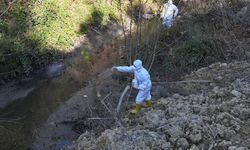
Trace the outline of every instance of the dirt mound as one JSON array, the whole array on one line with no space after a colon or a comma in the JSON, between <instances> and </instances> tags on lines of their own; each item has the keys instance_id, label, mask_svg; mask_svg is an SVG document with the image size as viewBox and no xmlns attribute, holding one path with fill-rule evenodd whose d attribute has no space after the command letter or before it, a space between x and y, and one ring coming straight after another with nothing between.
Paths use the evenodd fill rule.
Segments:
<instances>
[{"instance_id":1,"label":"dirt mound","mask_svg":"<svg viewBox=\"0 0 250 150\"><path fill-rule=\"evenodd\" d=\"M202 68L182 78L186 82L179 82L168 87L171 88L176 88L187 91L188 95L181 95L181 93L176 93L172 96L167 98L162 98L154 102L153 109L143 109L137 116L124 116L121 120L123 127L115 127L111 130L106 130L98 137L94 137L92 132L84 132L75 143L67 149L143 149L177 149L175 148L196 150L201 149L215 149L246 150L250 147L250 108L250 80L249 76L250 72L250 64L247 62L235 62L230 64L222 63L216 63L208 67Z\"/></svg>"}]
</instances>

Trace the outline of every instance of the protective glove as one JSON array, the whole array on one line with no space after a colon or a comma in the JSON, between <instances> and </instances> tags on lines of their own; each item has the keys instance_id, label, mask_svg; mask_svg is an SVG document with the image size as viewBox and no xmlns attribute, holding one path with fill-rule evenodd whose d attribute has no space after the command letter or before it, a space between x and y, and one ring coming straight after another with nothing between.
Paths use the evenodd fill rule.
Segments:
<instances>
[{"instance_id":1,"label":"protective glove","mask_svg":"<svg viewBox=\"0 0 250 150\"><path fill-rule=\"evenodd\" d=\"M117 71L117 68L115 66L111 68L111 71Z\"/></svg>"}]
</instances>

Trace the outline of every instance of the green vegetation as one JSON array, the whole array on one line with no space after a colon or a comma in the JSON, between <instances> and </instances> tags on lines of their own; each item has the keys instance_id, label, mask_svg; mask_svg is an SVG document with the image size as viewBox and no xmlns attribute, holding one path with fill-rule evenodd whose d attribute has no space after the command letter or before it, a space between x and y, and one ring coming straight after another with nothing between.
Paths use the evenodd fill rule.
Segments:
<instances>
[{"instance_id":1,"label":"green vegetation","mask_svg":"<svg viewBox=\"0 0 250 150\"><path fill-rule=\"evenodd\" d=\"M45 65L63 55L58 55L66 53L81 34L87 32L89 26L104 27L107 25L110 20L118 20L118 13L116 4L110 5L104 0L100 0L95 2L88 0L60 0L62 1L54 0L41 1L27 0L22 0L20 1L13 1L13 2L6 13L2 15L0 22L0 73L14 71L18 73L29 73L33 69ZM0 12L4 12L8 8L7 4L1 4Z\"/></svg>"}]
</instances>

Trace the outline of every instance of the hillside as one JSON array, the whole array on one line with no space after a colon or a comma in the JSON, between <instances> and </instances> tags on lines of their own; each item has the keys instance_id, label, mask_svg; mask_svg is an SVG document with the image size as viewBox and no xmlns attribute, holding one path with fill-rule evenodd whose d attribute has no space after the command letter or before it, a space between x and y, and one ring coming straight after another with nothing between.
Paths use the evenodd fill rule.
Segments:
<instances>
[{"instance_id":1,"label":"hillside","mask_svg":"<svg viewBox=\"0 0 250 150\"><path fill-rule=\"evenodd\" d=\"M74 44L83 36L94 28L105 29L110 22L119 20L116 2L111 3L103 1L98 2L86 0L80 1L65 0L61 1L53 0L44 1L22 0L0 1L0 75L0 79L2 82L7 81L11 78L19 77L24 75L28 75L39 69L44 67L51 63L60 61L72 53L74 49Z\"/></svg>"}]
</instances>

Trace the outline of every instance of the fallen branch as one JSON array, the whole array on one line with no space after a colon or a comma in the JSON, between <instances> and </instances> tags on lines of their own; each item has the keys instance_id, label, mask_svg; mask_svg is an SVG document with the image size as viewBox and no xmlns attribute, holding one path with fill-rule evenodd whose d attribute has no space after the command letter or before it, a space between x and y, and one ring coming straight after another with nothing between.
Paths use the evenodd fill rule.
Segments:
<instances>
[{"instance_id":1,"label":"fallen branch","mask_svg":"<svg viewBox=\"0 0 250 150\"><path fill-rule=\"evenodd\" d=\"M113 112L108 108L108 107L102 100L101 102L110 114L111 113Z\"/></svg>"},{"instance_id":2,"label":"fallen branch","mask_svg":"<svg viewBox=\"0 0 250 150\"><path fill-rule=\"evenodd\" d=\"M244 123L241 119L237 118L234 117L234 116L227 112L223 113L226 114L224 115L228 117L233 120L234 120L243 124Z\"/></svg>"},{"instance_id":3,"label":"fallen branch","mask_svg":"<svg viewBox=\"0 0 250 150\"><path fill-rule=\"evenodd\" d=\"M109 94L108 94L101 100L100 101L109 112L112 113L112 112L104 102L104 100L108 98L111 94L110 92Z\"/></svg>"},{"instance_id":4,"label":"fallen branch","mask_svg":"<svg viewBox=\"0 0 250 150\"><path fill-rule=\"evenodd\" d=\"M0 118L0 123L14 123L18 124L21 122L17 122L23 118Z\"/></svg>"},{"instance_id":5,"label":"fallen branch","mask_svg":"<svg viewBox=\"0 0 250 150\"><path fill-rule=\"evenodd\" d=\"M210 125L205 123L205 125L209 130L212 135L212 137L215 141L216 137L216 134L214 130L210 127ZM209 133L209 135L210 135L210 134Z\"/></svg>"},{"instance_id":6,"label":"fallen branch","mask_svg":"<svg viewBox=\"0 0 250 150\"><path fill-rule=\"evenodd\" d=\"M179 83L210 83L214 81L208 80L187 80L185 81L180 81L166 82L152 82L152 84L166 84Z\"/></svg>"},{"instance_id":7,"label":"fallen branch","mask_svg":"<svg viewBox=\"0 0 250 150\"><path fill-rule=\"evenodd\" d=\"M0 18L9 10L12 5L16 0L12 0L14 1L10 2L6 10L0 14Z\"/></svg>"},{"instance_id":8,"label":"fallen branch","mask_svg":"<svg viewBox=\"0 0 250 150\"><path fill-rule=\"evenodd\" d=\"M90 103L87 103L89 111L90 111L91 117L93 114L93 112L89 104Z\"/></svg>"},{"instance_id":9,"label":"fallen branch","mask_svg":"<svg viewBox=\"0 0 250 150\"><path fill-rule=\"evenodd\" d=\"M104 118L96 117L94 118L88 118L88 120L105 120L114 119L112 118Z\"/></svg>"},{"instance_id":10,"label":"fallen branch","mask_svg":"<svg viewBox=\"0 0 250 150\"><path fill-rule=\"evenodd\" d=\"M97 33L97 34L102 35L100 32L95 29L91 27L90 29Z\"/></svg>"},{"instance_id":11,"label":"fallen branch","mask_svg":"<svg viewBox=\"0 0 250 150\"><path fill-rule=\"evenodd\" d=\"M103 101L109 97L112 93L111 92L105 96L101 101Z\"/></svg>"},{"instance_id":12,"label":"fallen branch","mask_svg":"<svg viewBox=\"0 0 250 150\"><path fill-rule=\"evenodd\" d=\"M8 75L14 73L16 73L18 70L19 69L15 69L7 72L2 72L1 71L0 76Z\"/></svg>"},{"instance_id":13,"label":"fallen branch","mask_svg":"<svg viewBox=\"0 0 250 150\"><path fill-rule=\"evenodd\" d=\"M209 149L207 150L212 150L214 148L215 144L214 141L213 143L209 145Z\"/></svg>"},{"instance_id":14,"label":"fallen branch","mask_svg":"<svg viewBox=\"0 0 250 150\"><path fill-rule=\"evenodd\" d=\"M123 91L123 92L120 97L119 100L119 102L117 106L116 112L119 113L122 101L125 95L130 88L130 87L128 84Z\"/></svg>"}]
</instances>

